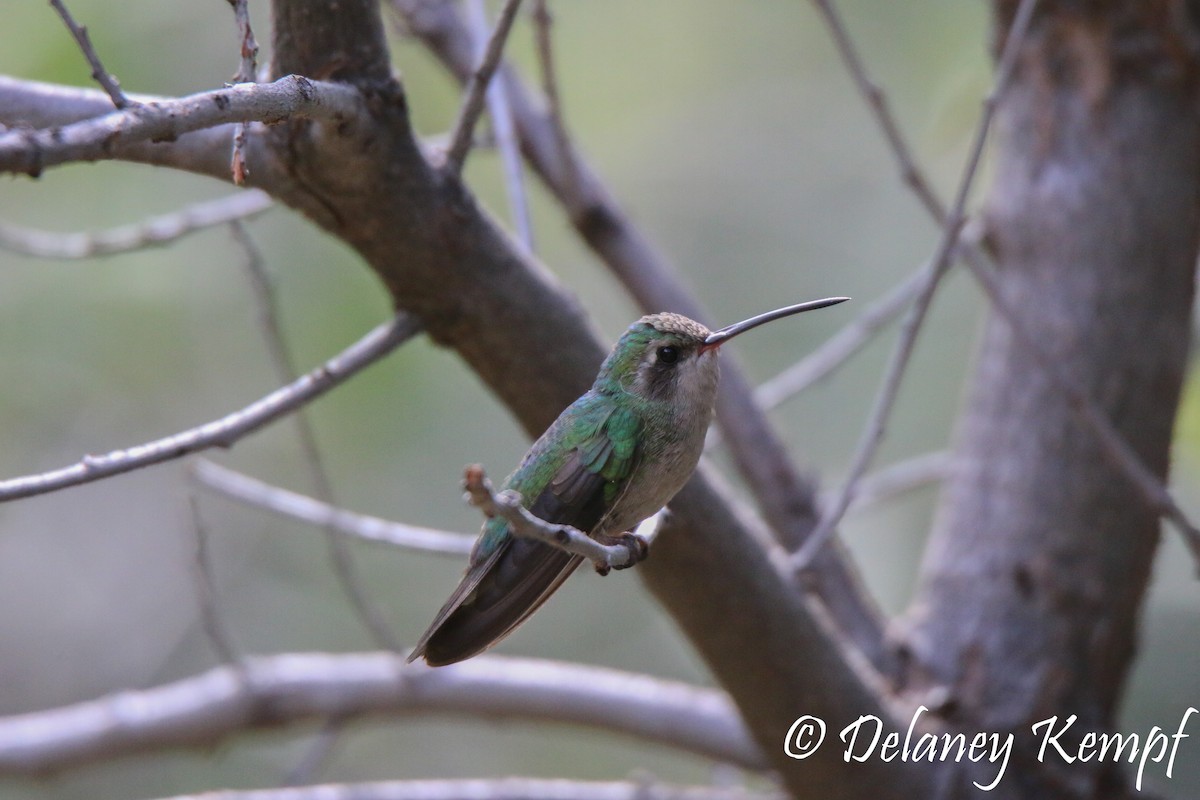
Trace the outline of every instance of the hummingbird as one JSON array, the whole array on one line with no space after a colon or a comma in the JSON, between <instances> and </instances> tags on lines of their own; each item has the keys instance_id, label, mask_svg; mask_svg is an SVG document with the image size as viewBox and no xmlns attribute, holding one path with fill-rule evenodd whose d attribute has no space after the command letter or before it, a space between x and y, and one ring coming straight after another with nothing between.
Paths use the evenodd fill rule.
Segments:
<instances>
[{"instance_id":1,"label":"hummingbird","mask_svg":"<svg viewBox=\"0 0 1200 800\"><path fill-rule=\"evenodd\" d=\"M541 520L573 526L605 544L625 543L645 557L645 543L630 531L667 504L684 485L698 463L713 413L719 379L717 353L721 345L746 331L779 318L844 302L849 297L831 297L776 309L714 331L678 313L657 313L642 317L625 331L601 366L593 386L566 409L534 443L502 487L519 492L524 507ZM502 517L488 518L472 550L466 573L409 655L409 663L422 656L429 666L443 666L467 659L498 643L531 616L583 562L582 557L534 540L513 536Z\"/></svg>"}]
</instances>

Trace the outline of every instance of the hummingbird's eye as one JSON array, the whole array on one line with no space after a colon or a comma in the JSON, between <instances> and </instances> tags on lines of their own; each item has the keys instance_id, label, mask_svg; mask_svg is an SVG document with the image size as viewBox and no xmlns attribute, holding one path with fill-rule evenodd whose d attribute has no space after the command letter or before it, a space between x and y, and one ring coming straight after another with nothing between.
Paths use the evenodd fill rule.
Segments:
<instances>
[{"instance_id":1,"label":"hummingbird's eye","mask_svg":"<svg viewBox=\"0 0 1200 800\"><path fill-rule=\"evenodd\" d=\"M670 345L659 347L657 351L657 360L662 363L669 364L673 364L677 362L680 356L679 348Z\"/></svg>"}]
</instances>

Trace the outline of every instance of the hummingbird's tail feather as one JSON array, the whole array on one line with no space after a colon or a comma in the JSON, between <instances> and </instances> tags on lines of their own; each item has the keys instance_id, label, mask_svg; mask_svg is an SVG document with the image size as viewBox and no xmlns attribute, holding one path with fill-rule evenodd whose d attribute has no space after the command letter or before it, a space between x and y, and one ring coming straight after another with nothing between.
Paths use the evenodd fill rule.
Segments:
<instances>
[{"instance_id":1,"label":"hummingbird's tail feather","mask_svg":"<svg viewBox=\"0 0 1200 800\"><path fill-rule=\"evenodd\" d=\"M506 548L500 547L488 557L482 561L469 567L461 581L446 601L407 657L405 663L410 663L425 655L429 642L454 612L468 600L479 584L487 575L492 567L499 559Z\"/></svg>"},{"instance_id":2,"label":"hummingbird's tail feather","mask_svg":"<svg viewBox=\"0 0 1200 800\"><path fill-rule=\"evenodd\" d=\"M517 628L541 605L582 562L582 558L550 546L526 539L513 539L478 567L470 570L409 657L410 661L422 656L430 666L443 666L469 658L494 645Z\"/></svg>"}]
</instances>

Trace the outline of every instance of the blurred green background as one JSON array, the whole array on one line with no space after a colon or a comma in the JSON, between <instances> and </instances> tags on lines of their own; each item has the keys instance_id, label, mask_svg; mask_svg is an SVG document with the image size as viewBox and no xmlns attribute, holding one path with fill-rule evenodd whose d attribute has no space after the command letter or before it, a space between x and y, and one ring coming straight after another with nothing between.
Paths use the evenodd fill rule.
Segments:
<instances>
[{"instance_id":1,"label":"blurred green background","mask_svg":"<svg viewBox=\"0 0 1200 800\"><path fill-rule=\"evenodd\" d=\"M567 117L578 143L634 219L655 237L720 324L793 300L848 293L859 303L746 336L736 350L752 377L763 381L810 350L929 257L938 234L908 193L810 5L802 2L689 0L556 2L556 50ZM255 319L239 248L223 228L160 249L85 262L38 261L0 251L1 475L27 474L174 432L239 408L276 386ZM170 464L63 493L0 505L0 714L38 710L190 675L217 663L199 625L190 572L194 553L183 465ZM309 409L340 502L352 509L424 525L474 533L479 517L459 501L461 466L475 460L504 475L528 445L513 421L454 356L421 340L406 347ZM352 726L320 780L515 774L615 779L635 773L682 781L708 781L711 767L699 759L597 733L531 724L378 720ZM944 0L910 3L842 2L848 24L942 193L952 188L990 75L986 4ZM321 533L201 493L200 504L211 535L223 613L242 652L355 651L374 646L337 588ZM630 572L601 580L583 572L498 652L577 660L711 684L702 664ZM226 3L72 0L71 8L127 91L174 96L221 86L237 69L237 39ZM387 296L354 254L283 208L248 224L276 282L289 348L304 370L337 352L388 315ZM77 798L151 797L213 788L274 786L305 754L311 737L293 731L240 737L218 749L123 760L40 781L0 780L0 797ZM130 164L95 164L52 169L39 180L0 180L0 217L9 222L67 232L128 223L230 191L213 181ZM1166 535L1146 613L1142 652L1121 717L1124 731L1173 730L1187 705L1200 705L1200 617L1191 561L1174 535ZM948 445L984 307L973 284L954 274L940 294L909 374L879 465ZM890 333L834 377L772 414L798 462L837 487L858 436L890 347ZM908 602L935 494L922 490L848 520L843 530L875 594L891 613ZM453 585L463 565L452 560L354 545L369 590L404 641L413 642ZM640 313L573 234L558 207L530 181L540 258L583 300L611 339ZM0 72L23 78L89 86L88 69L58 18L44 2L7 2L0 32ZM457 91L419 44L394 37L394 57L422 135L443 134L457 109ZM292 426L284 421L216 456L221 462L299 491L311 490ZM1180 425L1174 481L1187 509L1200 515L1194 479L1200 466L1200 410L1192 390ZM478 150L469 161L469 182L498 217L508 219L495 153ZM1156 784L1174 797L1200 792L1200 760L1189 757ZM533 77L532 33L523 19L508 52ZM265 2L251 4L265 60L269 38Z\"/></svg>"}]
</instances>

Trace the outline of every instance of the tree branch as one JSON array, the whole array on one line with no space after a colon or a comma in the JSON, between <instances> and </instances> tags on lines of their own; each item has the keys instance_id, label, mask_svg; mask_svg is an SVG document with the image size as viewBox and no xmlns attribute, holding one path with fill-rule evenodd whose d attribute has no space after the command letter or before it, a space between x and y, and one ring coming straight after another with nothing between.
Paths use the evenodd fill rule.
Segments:
<instances>
[{"instance_id":1,"label":"tree branch","mask_svg":"<svg viewBox=\"0 0 1200 800\"><path fill-rule=\"evenodd\" d=\"M97 81L112 100L112 104L118 109L124 109L132 104L122 91L117 80L103 65L91 42L86 28L77 24L62 0L50 0L51 6L56 10L71 33L92 69L91 77Z\"/></svg>"},{"instance_id":2,"label":"tree branch","mask_svg":"<svg viewBox=\"0 0 1200 800\"><path fill-rule=\"evenodd\" d=\"M462 558L470 553L474 537L464 534L399 523L338 508L310 497L268 484L200 457L191 464L191 476L202 486L225 498L349 536L368 542L380 543L409 550Z\"/></svg>"},{"instance_id":3,"label":"tree branch","mask_svg":"<svg viewBox=\"0 0 1200 800\"><path fill-rule=\"evenodd\" d=\"M924 271L917 270L886 294L868 306L855 319L802 359L759 386L755 392L756 399L765 410L774 408L828 376L858 352L885 326L897 317L918 295L924 283Z\"/></svg>"},{"instance_id":4,"label":"tree branch","mask_svg":"<svg viewBox=\"0 0 1200 800\"><path fill-rule=\"evenodd\" d=\"M605 576L612 569L623 569L633 566L648 556L648 541L631 533L624 538L614 538L614 543L606 544L594 539L587 533L568 525L552 523L538 518L522 505L522 498L515 492L507 490L496 494L481 465L473 465L466 468L463 482L467 502L481 511L488 518L500 516L507 522L513 535L538 541L592 561L597 572Z\"/></svg>"},{"instance_id":5,"label":"tree branch","mask_svg":"<svg viewBox=\"0 0 1200 800\"><path fill-rule=\"evenodd\" d=\"M124 692L63 708L0 718L0 774L48 774L86 763L171 748L208 746L249 729L294 725L318 719L388 715L404 717L443 713L475 719L515 719L583 725L629 735L754 770L764 769L765 762L725 693L621 671L556 662L486 656L439 669L404 664L402 656L387 652L340 655L294 654L247 658L239 670L225 665L193 677L151 689Z\"/></svg>"},{"instance_id":6,"label":"tree branch","mask_svg":"<svg viewBox=\"0 0 1200 800\"><path fill-rule=\"evenodd\" d=\"M228 4L232 7L240 38L239 45L239 66L233 78L233 83L248 83L256 81L258 45L251 26L247 0L228 0Z\"/></svg>"},{"instance_id":7,"label":"tree branch","mask_svg":"<svg viewBox=\"0 0 1200 800\"><path fill-rule=\"evenodd\" d=\"M111 112L111 102L102 91L12 78L0 74L0 124L18 132L33 128L51 129L101 117ZM224 124L184 134L175 141L137 140L114 144L108 158L175 168L230 181L230 144L239 125ZM254 176L246 182L260 188L274 191L291 180L262 145L261 136L248 137L244 147L247 158L258 156L254 162ZM163 101L167 98L134 95L133 100L143 103Z\"/></svg>"},{"instance_id":8,"label":"tree branch","mask_svg":"<svg viewBox=\"0 0 1200 800\"><path fill-rule=\"evenodd\" d=\"M79 260L139 250L169 244L189 234L257 215L271 208L272 201L269 195L259 190L247 190L215 200L197 203L171 213L151 217L136 223L94 232L61 233L27 228L0 222L0 247L34 257Z\"/></svg>"},{"instance_id":9,"label":"tree branch","mask_svg":"<svg viewBox=\"0 0 1200 800\"><path fill-rule=\"evenodd\" d=\"M538 59L541 75L541 85L545 103L547 123L551 129L560 157L562 172L561 186L563 196L578 196L577 177L575 173L579 158L575 152L566 126L562 103L559 93L551 33L553 18L549 10L548 0L536 0L533 15ZM517 82L516 78L512 77L511 82Z\"/></svg>"},{"instance_id":10,"label":"tree branch","mask_svg":"<svg viewBox=\"0 0 1200 800\"><path fill-rule=\"evenodd\" d=\"M473 143L474 127L483 109L489 84L499 62L521 0L506 0L499 17L468 83L460 111L452 130L445 160L445 167L455 174L460 173Z\"/></svg>"},{"instance_id":11,"label":"tree branch","mask_svg":"<svg viewBox=\"0 0 1200 800\"><path fill-rule=\"evenodd\" d=\"M917 456L895 463L864 476L848 512L854 512L881 503L897 495L931 484L939 483L950 477L956 468L949 452L939 451Z\"/></svg>"},{"instance_id":12,"label":"tree branch","mask_svg":"<svg viewBox=\"0 0 1200 800\"><path fill-rule=\"evenodd\" d=\"M21 172L36 177L47 167L75 161L90 161L113 158L121 147L140 142L169 142L186 133L227 123L257 121L270 124L300 117L340 122L361 117L365 109L358 91L349 86L313 81L294 74L266 84L243 84L177 99L150 100L135 106L59 127L37 130L13 130L0 134L0 172Z\"/></svg>"},{"instance_id":13,"label":"tree branch","mask_svg":"<svg viewBox=\"0 0 1200 800\"><path fill-rule=\"evenodd\" d=\"M420 330L420 326L410 317L401 314L370 332L362 339L318 368L250 405L214 421L159 439L99 456L88 455L74 465L41 473L0 481L0 503L33 496L87 483L184 456L211 447L228 447L241 438L307 404L389 353Z\"/></svg>"},{"instance_id":14,"label":"tree branch","mask_svg":"<svg viewBox=\"0 0 1200 800\"><path fill-rule=\"evenodd\" d=\"M192 566L194 590L204 633L214 651L222 662L240 670L241 658L228 628L217 606L217 589L209 546L209 535L194 494L189 493L187 498L192 530L195 540L195 548Z\"/></svg>"},{"instance_id":15,"label":"tree branch","mask_svg":"<svg viewBox=\"0 0 1200 800\"><path fill-rule=\"evenodd\" d=\"M487 107L497 151L500 157L514 227L518 239L528 252L534 252L533 226L523 179L523 163L508 101L504 81L489 80L486 91ZM484 0L471 0L467 5L467 13L480 57L485 54L488 38L488 24Z\"/></svg>"},{"instance_id":16,"label":"tree branch","mask_svg":"<svg viewBox=\"0 0 1200 800\"><path fill-rule=\"evenodd\" d=\"M464 800L468 797L472 800L783 800L783 794L752 792L738 788L675 785L649 781L597 782L558 779L508 777L504 778L391 781L333 784L252 790L228 790L168 798L162 800Z\"/></svg>"}]
</instances>

